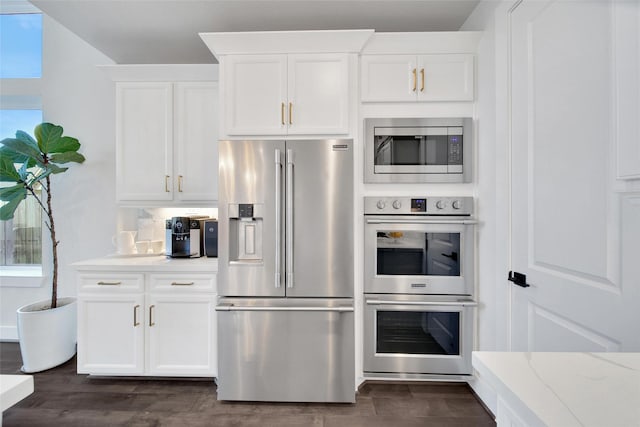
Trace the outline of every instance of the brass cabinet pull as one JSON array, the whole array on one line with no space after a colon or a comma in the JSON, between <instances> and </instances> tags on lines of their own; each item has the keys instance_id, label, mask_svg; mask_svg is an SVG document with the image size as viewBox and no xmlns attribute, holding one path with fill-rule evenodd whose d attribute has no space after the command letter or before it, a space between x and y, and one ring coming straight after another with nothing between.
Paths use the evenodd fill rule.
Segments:
<instances>
[{"instance_id":1,"label":"brass cabinet pull","mask_svg":"<svg viewBox=\"0 0 640 427\"><path fill-rule=\"evenodd\" d=\"M281 104L281 124L284 125L285 125L285 116L284 118L285 112L285 104L283 101Z\"/></svg>"},{"instance_id":2,"label":"brass cabinet pull","mask_svg":"<svg viewBox=\"0 0 640 427\"><path fill-rule=\"evenodd\" d=\"M151 305L149 308L149 326L151 327L155 325L154 321L153 323L153 316L152 318L153 311L153 307L154 309L155 305Z\"/></svg>"},{"instance_id":3,"label":"brass cabinet pull","mask_svg":"<svg viewBox=\"0 0 640 427\"><path fill-rule=\"evenodd\" d=\"M169 175L165 175L165 192L170 192L168 186L170 176Z\"/></svg>"},{"instance_id":4,"label":"brass cabinet pull","mask_svg":"<svg viewBox=\"0 0 640 427\"><path fill-rule=\"evenodd\" d=\"M178 190L179 192L183 192L182 187L182 181L183 177L184 176L180 175L178 177Z\"/></svg>"},{"instance_id":5,"label":"brass cabinet pull","mask_svg":"<svg viewBox=\"0 0 640 427\"><path fill-rule=\"evenodd\" d=\"M421 88L420 90L421 92L424 91L425 87L425 71L423 67L420 72L421 76Z\"/></svg>"},{"instance_id":6,"label":"brass cabinet pull","mask_svg":"<svg viewBox=\"0 0 640 427\"><path fill-rule=\"evenodd\" d=\"M292 102L289 102L289 124L292 125L292 112L293 106Z\"/></svg>"},{"instance_id":7,"label":"brass cabinet pull","mask_svg":"<svg viewBox=\"0 0 640 427\"><path fill-rule=\"evenodd\" d=\"M108 282L100 281L96 283L100 286L114 286L121 285L122 282L119 281L115 282Z\"/></svg>"},{"instance_id":8,"label":"brass cabinet pull","mask_svg":"<svg viewBox=\"0 0 640 427\"><path fill-rule=\"evenodd\" d=\"M189 286L194 285L194 282L173 282L172 281L171 286Z\"/></svg>"},{"instance_id":9,"label":"brass cabinet pull","mask_svg":"<svg viewBox=\"0 0 640 427\"><path fill-rule=\"evenodd\" d=\"M141 305L135 305L134 308L134 315L133 326L135 327L140 325L137 318L137 311L140 306Z\"/></svg>"},{"instance_id":10,"label":"brass cabinet pull","mask_svg":"<svg viewBox=\"0 0 640 427\"><path fill-rule=\"evenodd\" d=\"M413 77L413 86L412 91L414 91L415 92L417 88L417 70L415 67L412 71Z\"/></svg>"}]
</instances>

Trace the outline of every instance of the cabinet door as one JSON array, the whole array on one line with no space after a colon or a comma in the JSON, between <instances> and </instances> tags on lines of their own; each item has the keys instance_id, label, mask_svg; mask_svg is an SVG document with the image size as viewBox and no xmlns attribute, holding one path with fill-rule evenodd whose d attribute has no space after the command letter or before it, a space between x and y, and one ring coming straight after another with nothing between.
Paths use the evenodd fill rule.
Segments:
<instances>
[{"instance_id":1,"label":"cabinet door","mask_svg":"<svg viewBox=\"0 0 640 427\"><path fill-rule=\"evenodd\" d=\"M124 201L172 200L173 187L171 182L173 127L173 115L172 84L160 82L131 82L116 84L116 160L117 200Z\"/></svg>"},{"instance_id":2,"label":"cabinet door","mask_svg":"<svg viewBox=\"0 0 640 427\"><path fill-rule=\"evenodd\" d=\"M349 90L348 56L344 54L297 54L288 56L288 104L287 119L289 135L310 134L314 135L331 134L347 134L349 130L348 122L349 114Z\"/></svg>"},{"instance_id":3,"label":"cabinet door","mask_svg":"<svg viewBox=\"0 0 640 427\"><path fill-rule=\"evenodd\" d=\"M474 63L472 54L443 54L441 55L423 55L418 57L418 101L472 101L474 97Z\"/></svg>"},{"instance_id":4,"label":"cabinet door","mask_svg":"<svg viewBox=\"0 0 640 427\"><path fill-rule=\"evenodd\" d=\"M151 295L148 300L147 319L147 326L149 330L148 348L149 352L149 365L148 373L152 375L175 376L217 376L215 308L215 295L194 296L190 295Z\"/></svg>"},{"instance_id":5,"label":"cabinet door","mask_svg":"<svg viewBox=\"0 0 640 427\"><path fill-rule=\"evenodd\" d=\"M99 295L86 295L78 297L78 345L77 368L78 373L95 374L128 375L142 374L144 370L144 294L123 294L110 295L101 294Z\"/></svg>"},{"instance_id":6,"label":"cabinet door","mask_svg":"<svg viewBox=\"0 0 640 427\"><path fill-rule=\"evenodd\" d=\"M285 123L287 96L287 55L234 55L223 58L224 78L225 85L224 90L223 103L225 110L225 133L229 135L282 135L286 133L286 121Z\"/></svg>"},{"instance_id":7,"label":"cabinet door","mask_svg":"<svg viewBox=\"0 0 640 427\"><path fill-rule=\"evenodd\" d=\"M174 146L176 162L174 182L177 189L176 195L178 200L189 201L217 201L218 151L218 84L214 82L183 82L175 84L175 137Z\"/></svg>"},{"instance_id":8,"label":"cabinet door","mask_svg":"<svg viewBox=\"0 0 640 427\"><path fill-rule=\"evenodd\" d=\"M418 88L418 73L415 55L362 55L361 60L361 86L362 94L360 99L364 102L400 102L415 101Z\"/></svg>"}]
</instances>

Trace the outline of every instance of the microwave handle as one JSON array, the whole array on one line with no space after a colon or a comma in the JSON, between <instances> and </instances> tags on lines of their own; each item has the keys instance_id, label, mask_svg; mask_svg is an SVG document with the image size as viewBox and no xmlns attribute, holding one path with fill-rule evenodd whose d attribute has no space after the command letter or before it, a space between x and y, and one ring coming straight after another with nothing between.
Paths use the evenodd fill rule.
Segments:
<instances>
[{"instance_id":1,"label":"microwave handle","mask_svg":"<svg viewBox=\"0 0 640 427\"><path fill-rule=\"evenodd\" d=\"M367 224L476 224L479 223L475 220L467 220L437 219L366 219Z\"/></svg>"},{"instance_id":2,"label":"microwave handle","mask_svg":"<svg viewBox=\"0 0 640 427\"><path fill-rule=\"evenodd\" d=\"M472 301L448 301L444 302L430 301L400 301L378 300L366 300L366 305L401 305L424 306L455 306L472 307L476 307L479 303Z\"/></svg>"}]
</instances>

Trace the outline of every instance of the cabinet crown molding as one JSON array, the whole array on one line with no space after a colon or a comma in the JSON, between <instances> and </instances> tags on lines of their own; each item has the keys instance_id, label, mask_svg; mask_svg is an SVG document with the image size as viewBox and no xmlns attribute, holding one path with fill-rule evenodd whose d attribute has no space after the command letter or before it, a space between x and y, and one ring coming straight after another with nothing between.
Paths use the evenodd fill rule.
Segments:
<instances>
[{"instance_id":1,"label":"cabinet crown molding","mask_svg":"<svg viewBox=\"0 0 640 427\"><path fill-rule=\"evenodd\" d=\"M160 82L179 81L183 82L190 81L218 81L218 64L122 64L120 65L98 65L98 68L104 71L114 82Z\"/></svg>"},{"instance_id":2,"label":"cabinet crown molding","mask_svg":"<svg viewBox=\"0 0 640 427\"><path fill-rule=\"evenodd\" d=\"M199 33L201 38L217 59L220 55L234 54L263 54L306 53L359 53L367 41L375 32L371 28L361 30L330 30L308 31L277 31L241 32Z\"/></svg>"},{"instance_id":3,"label":"cabinet crown molding","mask_svg":"<svg viewBox=\"0 0 640 427\"><path fill-rule=\"evenodd\" d=\"M366 45L362 50L361 54L442 54L465 53L475 53L480 39L482 36L482 31L452 31L450 32L402 32L376 33L371 36Z\"/></svg>"}]
</instances>

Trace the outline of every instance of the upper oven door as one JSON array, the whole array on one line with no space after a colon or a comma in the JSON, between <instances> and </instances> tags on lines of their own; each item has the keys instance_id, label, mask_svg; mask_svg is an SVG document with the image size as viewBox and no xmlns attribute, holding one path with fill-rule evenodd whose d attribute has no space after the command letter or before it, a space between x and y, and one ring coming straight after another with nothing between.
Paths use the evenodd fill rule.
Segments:
<instances>
[{"instance_id":1,"label":"upper oven door","mask_svg":"<svg viewBox=\"0 0 640 427\"><path fill-rule=\"evenodd\" d=\"M402 217L370 217L365 218L365 293L428 294L453 295L473 295L474 260L473 251L473 225L465 221L447 220L432 220Z\"/></svg>"}]
</instances>

